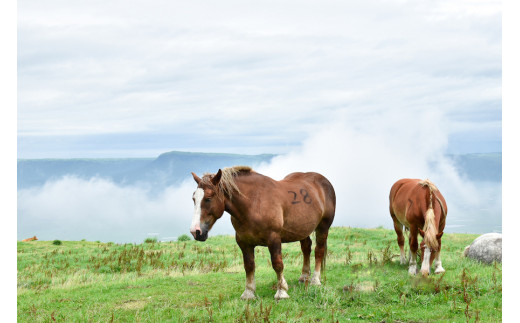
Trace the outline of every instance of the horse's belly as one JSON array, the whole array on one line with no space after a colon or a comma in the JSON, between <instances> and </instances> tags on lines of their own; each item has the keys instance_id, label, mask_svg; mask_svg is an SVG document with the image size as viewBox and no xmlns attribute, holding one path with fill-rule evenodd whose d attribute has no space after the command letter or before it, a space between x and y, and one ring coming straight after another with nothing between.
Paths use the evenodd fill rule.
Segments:
<instances>
[{"instance_id":1,"label":"horse's belly","mask_svg":"<svg viewBox=\"0 0 520 323\"><path fill-rule=\"evenodd\" d=\"M281 232L281 238L282 242L289 242L300 241L306 238L311 235L316 228L318 223L316 222L311 222L307 223L301 223L298 225L292 224L294 225L284 225Z\"/></svg>"}]
</instances>

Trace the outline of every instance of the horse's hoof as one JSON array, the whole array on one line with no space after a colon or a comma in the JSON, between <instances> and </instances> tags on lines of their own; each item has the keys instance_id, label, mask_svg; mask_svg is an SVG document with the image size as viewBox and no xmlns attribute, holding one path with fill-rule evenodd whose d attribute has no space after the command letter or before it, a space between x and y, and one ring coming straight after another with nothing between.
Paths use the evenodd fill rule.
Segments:
<instances>
[{"instance_id":1,"label":"horse's hoof","mask_svg":"<svg viewBox=\"0 0 520 323\"><path fill-rule=\"evenodd\" d=\"M253 291L246 289L241 296L241 299L246 300L255 299L255 296Z\"/></svg>"},{"instance_id":2,"label":"horse's hoof","mask_svg":"<svg viewBox=\"0 0 520 323\"><path fill-rule=\"evenodd\" d=\"M440 267L436 269L434 273L437 274L444 273L445 271L446 270L442 267Z\"/></svg>"},{"instance_id":3,"label":"horse's hoof","mask_svg":"<svg viewBox=\"0 0 520 323\"><path fill-rule=\"evenodd\" d=\"M282 289L278 289L274 297L277 300L284 299L288 299L289 297L288 293L284 290Z\"/></svg>"},{"instance_id":4,"label":"horse's hoof","mask_svg":"<svg viewBox=\"0 0 520 323\"><path fill-rule=\"evenodd\" d=\"M321 286L321 283L319 279L312 279L310 283L310 285L315 286Z\"/></svg>"},{"instance_id":5,"label":"horse's hoof","mask_svg":"<svg viewBox=\"0 0 520 323\"><path fill-rule=\"evenodd\" d=\"M417 272L417 268L415 266L411 266L408 271L409 275L415 276Z\"/></svg>"},{"instance_id":6,"label":"horse's hoof","mask_svg":"<svg viewBox=\"0 0 520 323\"><path fill-rule=\"evenodd\" d=\"M298 281L300 282L298 283L304 283L308 281L309 281L309 275L304 275L300 276L300 277Z\"/></svg>"}]
</instances>

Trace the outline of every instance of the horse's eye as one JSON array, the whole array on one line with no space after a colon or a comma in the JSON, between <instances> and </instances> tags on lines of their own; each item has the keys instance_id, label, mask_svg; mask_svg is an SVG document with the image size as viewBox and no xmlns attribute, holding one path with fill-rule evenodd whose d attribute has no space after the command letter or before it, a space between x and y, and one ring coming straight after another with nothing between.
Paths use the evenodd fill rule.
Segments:
<instances>
[{"instance_id":1,"label":"horse's eye","mask_svg":"<svg viewBox=\"0 0 520 323\"><path fill-rule=\"evenodd\" d=\"M205 202L210 202L211 200L211 198L207 198L206 197Z\"/></svg>"}]
</instances>

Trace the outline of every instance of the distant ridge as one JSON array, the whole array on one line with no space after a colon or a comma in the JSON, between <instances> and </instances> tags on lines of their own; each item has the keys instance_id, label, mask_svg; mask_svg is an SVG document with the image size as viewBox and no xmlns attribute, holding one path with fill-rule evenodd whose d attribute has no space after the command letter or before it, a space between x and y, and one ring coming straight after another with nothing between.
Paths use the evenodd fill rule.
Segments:
<instances>
[{"instance_id":1,"label":"distant ridge","mask_svg":"<svg viewBox=\"0 0 520 323\"><path fill-rule=\"evenodd\" d=\"M124 185L138 183L145 183L158 189L181 182L191 176L190 172L202 173L207 172L216 172L219 168L237 165L244 165L257 166L264 162L268 162L277 155L271 154L250 155L238 154L170 151L162 154L155 158L102 158L46 159L18 159L17 168L18 189L40 186L50 180L57 180L65 176L73 176L84 179L95 177L105 178Z\"/></svg>"},{"instance_id":2,"label":"distant ridge","mask_svg":"<svg viewBox=\"0 0 520 323\"><path fill-rule=\"evenodd\" d=\"M95 177L108 179L122 185L129 185L137 183L146 184L155 189L159 189L180 183L191 176L191 171L200 174L207 172L214 173L220 168L238 165L248 165L254 168L261 164L270 162L275 154L246 155L240 154L169 151L162 154L155 158L112 158L36 159L19 159L17 169L18 189L40 186L51 180L57 180L65 176L73 176L83 179L89 179ZM481 181L502 182L502 153L487 153L485 154L473 154L449 155L460 174L470 180L475 181Z\"/></svg>"}]
</instances>

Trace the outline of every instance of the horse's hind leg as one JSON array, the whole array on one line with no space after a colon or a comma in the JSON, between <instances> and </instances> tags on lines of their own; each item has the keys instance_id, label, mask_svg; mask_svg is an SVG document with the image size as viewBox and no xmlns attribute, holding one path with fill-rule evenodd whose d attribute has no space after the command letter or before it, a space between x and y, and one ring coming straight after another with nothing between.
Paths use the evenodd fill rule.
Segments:
<instances>
[{"instance_id":1,"label":"horse's hind leg","mask_svg":"<svg viewBox=\"0 0 520 323\"><path fill-rule=\"evenodd\" d=\"M328 232L333 219L327 220L329 218L325 218L320 223L316 229L316 236L315 259L315 270L312 277L311 281L311 285L321 285L321 270L326 268L322 268L322 264L326 258L327 240Z\"/></svg>"},{"instance_id":2,"label":"horse's hind leg","mask_svg":"<svg viewBox=\"0 0 520 323\"><path fill-rule=\"evenodd\" d=\"M409 274L414 276L417 272L417 264L416 257L417 259L418 241L417 237L418 235L418 230L415 226L411 226L410 229L409 241L410 251L409 270Z\"/></svg>"},{"instance_id":3,"label":"horse's hind leg","mask_svg":"<svg viewBox=\"0 0 520 323\"><path fill-rule=\"evenodd\" d=\"M401 265L406 264L406 259L405 255L404 248L405 239L403 233L403 223L402 225L392 213L391 216L393 220L394 225L394 229L397 235L397 240L400 250L400 263Z\"/></svg>"},{"instance_id":4,"label":"horse's hind leg","mask_svg":"<svg viewBox=\"0 0 520 323\"><path fill-rule=\"evenodd\" d=\"M310 255L312 247L312 241L310 237L308 237L300 241L302 253L303 253L303 264L302 273L299 279L299 283L303 283L309 280L310 272Z\"/></svg>"},{"instance_id":5,"label":"horse's hind leg","mask_svg":"<svg viewBox=\"0 0 520 323\"><path fill-rule=\"evenodd\" d=\"M268 247L271 257L272 266L276 273L278 282L277 285L277 291L274 297L276 299L282 299L289 298L288 292L288 285L283 275L283 271L284 267L282 259L281 246L281 239L278 235L272 234L268 242Z\"/></svg>"}]
</instances>

